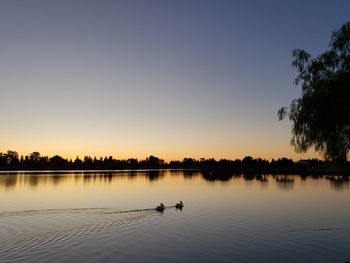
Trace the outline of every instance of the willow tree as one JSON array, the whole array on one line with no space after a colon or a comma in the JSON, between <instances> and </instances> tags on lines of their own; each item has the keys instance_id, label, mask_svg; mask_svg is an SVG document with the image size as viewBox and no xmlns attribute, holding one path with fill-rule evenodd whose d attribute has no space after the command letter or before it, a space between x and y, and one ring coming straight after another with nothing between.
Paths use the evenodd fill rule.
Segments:
<instances>
[{"instance_id":1,"label":"willow tree","mask_svg":"<svg viewBox=\"0 0 350 263\"><path fill-rule=\"evenodd\" d=\"M294 50L292 54L293 58L292 66L297 70L297 76L295 80L295 85L301 88L302 92L301 97L293 100L289 107L282 107L278 112L279 119L281 120L288 116L292 123L292 136L291 143L297 152L304 152L313 147L319 152L323 154L326 159L341 161L346 161L350 146L350 21L341 26L339 30L332 33L328 50L316 57L312 57L306 51L299 49Z\"/></svg>"}]
</instances>

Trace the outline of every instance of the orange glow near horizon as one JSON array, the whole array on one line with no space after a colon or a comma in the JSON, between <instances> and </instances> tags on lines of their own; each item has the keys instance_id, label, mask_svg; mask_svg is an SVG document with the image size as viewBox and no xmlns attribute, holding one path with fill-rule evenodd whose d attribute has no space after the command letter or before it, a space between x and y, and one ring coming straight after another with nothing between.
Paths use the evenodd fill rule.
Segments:
<instances>
[{"instance_id":1,"label":"orange glow near horizon","mask_svg":"<svg viewBox=\"0 0 350 263\"><path fill-rule=\"evenodd\" d=\"M58 155L64 158L73 160L78 156L81 160L86 156L102 158L111 156L116 159L124 159L135 158L139 160L145 159L151 155L158 157L168 162L172 160L181 160L184 158L193 158L195 159L206 158L204 159L213 158L217 160L224 159L242 159L246 156L251 156L254 158L260 158L270 160L284 157L292 159L295 161L302 159L309 159L314 158L323 159L321 155L316 153L310 152L303 154L294 152L291 147L286 151L277 151L269 153L264 152L252 151L253 152L245 151L229 152L225 153L213 152L171 152L170 148L168 152L161 152L156 150L153 152L148 151L138 152L119 151L119 152L111 150L103 151L102 149L85 151L77 151L71 152L62 150L42 149L33 148L33 150L29 149L17 149L12 147L10 148L6 148L0 151L4 153L8 150L13 150L18 152L19 156L25 156L35 151L39 152L43 156L51 157L55 155Z\"/></svg>"},{"instance_id":2,"label":"orange glow near horizon","mask_svg":"<svg viewBox=\"0 0 350 263\"><path fill-rule=\"evenodd\" d=\"M48 124L42 124L33 130L33 126L28 126L8 131L4 130L0 131L0 135L3 139L0 143L0 153L9 150L13 150L24 156L37 150L41 155L50 157L56 154L69 159L75 159L78 155L81 159L85 156L98 157L112 156L117 159L126 159L131 158L144 159L151 155L156 156L166 161L175 160L181 160L185 158L192 158L239 159L249 156L270 160L284 157L296 160L322 157L311 150L305 154L297 154L289 143L290 139L290 124L286 122L280 122L273 120L269 126L251 123L248 127L245 123L239 126L227 123L225 127L220 126L204 128L193 126L162 127L162 129L138 127L127 127L123 126L119 129L113 126L108 127L95 125L89 127L70 126L44 127ZM255 127L260 127L258 132Z\"/></svg>"}]
</instances>

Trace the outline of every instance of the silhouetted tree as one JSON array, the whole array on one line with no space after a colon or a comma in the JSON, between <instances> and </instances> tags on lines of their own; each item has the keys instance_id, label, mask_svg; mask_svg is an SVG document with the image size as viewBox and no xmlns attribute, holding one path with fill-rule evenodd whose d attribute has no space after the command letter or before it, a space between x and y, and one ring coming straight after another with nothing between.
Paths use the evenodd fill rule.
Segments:
<instances>
[{"instance_id":1,"label":"silhouetted tree","mask_svg":"<svg viewBox=\"0 0 350 263\"><path fill-rule=\"evenodd\" d=\"M246 168L253 167L254 165L254 160L251 156L247 156L243 158L242 163L243 167Z\"/></svg>"},{"instance_id":2,"label":"silhouetted tree","mask_svg":"<svg viewBox=\"0 0 350 263\"><path fill-rule=\"evenodd\" d=\"M34 162L38 162L40 159L40 153L38 152L33 152L29 155L29 159Z\"/></svg>"},{"instance_id":3,"label":"silhouetted tree","mask_svg":"<svg viewBox=\"0 0 350 263\"><path fill-rule=\"evenodd\" d=\"M302 94L300 98L293 100L289 107L283 107L277 112L280 120L287 116L292 122L292 136L291 143L298 152L306 152L310 147L314 147L318 151L323 154L325 158L344 162L350 147L350 22L343 24L340 29L332 34L328 50L322 54L314 58L304 50L298 49L293 51L294 60L292 64L298 73L295 83L297 85L301 84Z\"/></svg>"},{"instance_id":4,"label":"silhouetted tree","mask_svg":"<svg viewBox=\"0 0 350 263\"><path fill-rule=\"evenodd\" d=\"M5 153L4 155L1 151L0 154L0 167L6 167L7 163L7 159L5 155Z\"/></svg>"},{"instance_id":5,"label":"silhouetted tree","mask_svg":"<svg viewBox=\"0 0 350 263\"><path fill-rule=\"evenodd\" d=\"M135 169L137 168L138 164L138 160L133 158L131 158L127 160L127 163L130 168Z\"/></svg>"},{"instance_id":6,"label":"silhouetted tree","mask_svg":"<svg viewBox=\"0 0 350 263\"><path fill-rule=\"evenodd\" d=\"M82 169L83 167L83 161L77 156L73 164L74 169Z\"/></svg>"},{"instance_id":7,"label":"silhouetted tree","mask_svg":"<svg viewBox=\"0 0 350 263\"><path fill-rule=\"evenodd\" d=\"M147 158L146 159L146 167L149 168L158 168L163 164L165 164L163 163L165 162L157 157L151 155Z\"/></svg>"},{"instance_id":8,"label":"silhouetted tree","mask_svg":"<svg viewBox=\"0 0 350 263\"><path fill-rule=\"evenodd\" d=\"M182 162L183 167L186 168L192 168L194 166L195 162L195 160L191 158L184 158Z\"/></svg>"},{"instance_id":9,"label":"silhouetted tree","mask_svg":"<svg viewBox=\"0 0 350 263\"><path fill-rule=\"evenodd\" d=\"M49 159L49 167L52 169L66 169L67 165L67 161L63 158L60 156L57 155L53 156L53 157Z\"/></svg>"},{"instance_id":10,"label":"silhouetted tree","mask_svg":"<svg viewBox=\"0 0 350 263\"><path fill-rule=\"evenodd\" d=\"M15 151L8 150L6 154L4 154L6 164L11 168L20 167L19 164L20 164L19 160L19 156L17 152Z\"/></svg>"},{"instance_id":11,"label":"silhouetted tree","mask_svg":"<svg viewBox=\"0 0 350 263\"><path fill-rule=\"evenodd\" d=\"M85 156L84 159L84 168L87 169L93 169L93 159L89 156Z\"/></svg>"},{"instance_id":12,"label":"silhouetted tree","mask_svg":"<svg viewBox=\"0 0 350 263\"><path fill-rule=\"evenodd\" d=\"M275 163L276 166L280 168L286 169L289 168L293 168L295 164L294 164L293 160L283 157L284 158L279 158Z\"/></svg>"}]
</instances>

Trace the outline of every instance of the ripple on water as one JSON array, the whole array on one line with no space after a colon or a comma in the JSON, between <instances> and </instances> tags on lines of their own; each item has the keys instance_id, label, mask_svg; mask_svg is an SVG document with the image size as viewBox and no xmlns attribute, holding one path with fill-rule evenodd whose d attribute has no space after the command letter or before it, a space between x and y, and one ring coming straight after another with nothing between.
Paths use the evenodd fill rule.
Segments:
<instances>
[{"instance_id":1,"label":"ripple on water","mask_svg":"<svg viewBox=\"0 0 350 263\"><path fill-rule=\"evenodd\" d=\"M267 214L262 214L258 217L251 216L251 211L245 207L232 209L215 207L208 209L197 207L185 208L182 212L170 207L163 213L159 213L152 209L147 209L123 211L107 208L97 208L45 210L0 213L0 262L76 262L198 262L256 262L257 258L259 262L344 262L334 260L347 257L346 252L350 243L346 226L339 223L331 225L328 221L321 218L292 217L281 214L274 215L275 219Z\"/></svg>"},{"instance_id":2,"label":"ripple on water","mask_svg":"<svg viewBox=\"0 0 350 263\"><path fill-rule=\"evenodd\" d=\"M133 227L143 221L147 221L149 217L160 214L152 209L147 209L127 211L121 211L103 208L89 208L85 209L60 209L7 212L0 213L0 233L1 237L0 244L0 262L17 262L21 260L28 262L35 262L40 259L44 261L50 258L50 261L63 262L65 257L64 249L71 248L69 249L85 251L84 245L97 237L100 241L106 241L107 234L113 232L114 236L122 233Z\"/></svg>"}]
</instances>

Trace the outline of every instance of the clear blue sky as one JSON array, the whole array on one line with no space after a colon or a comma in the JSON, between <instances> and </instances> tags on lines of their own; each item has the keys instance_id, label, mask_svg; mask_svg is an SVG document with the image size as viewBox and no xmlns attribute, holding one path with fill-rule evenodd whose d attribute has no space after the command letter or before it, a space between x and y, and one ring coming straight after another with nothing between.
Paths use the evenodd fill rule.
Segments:
<instances>
[{"instance_id":1,"label":"clear blue sky","mask_svg":"<svg viewBox=\"0 0 350 263\"><path fill-rule=\"evenodd\" d=\"M0 151L12 149L24 154L34 151L49 155L56 153L68 157L87 155L143 158L153 154L168 160L189 157L239 158L249 155L271 159L284 156L296 159L314 156L312 151L305 155L296 155L289 143L291 134L289 121L278 122L276 113L279 107L289 104L292 99L300 96L300 90L292 85L296 73L291 66L291 51L296 48L303 48L315 56L327 48L331 32L350 19L350 1L340 1L138 1L12 1L0 1L0 139Z\"/></svg>"}]
</instances>

